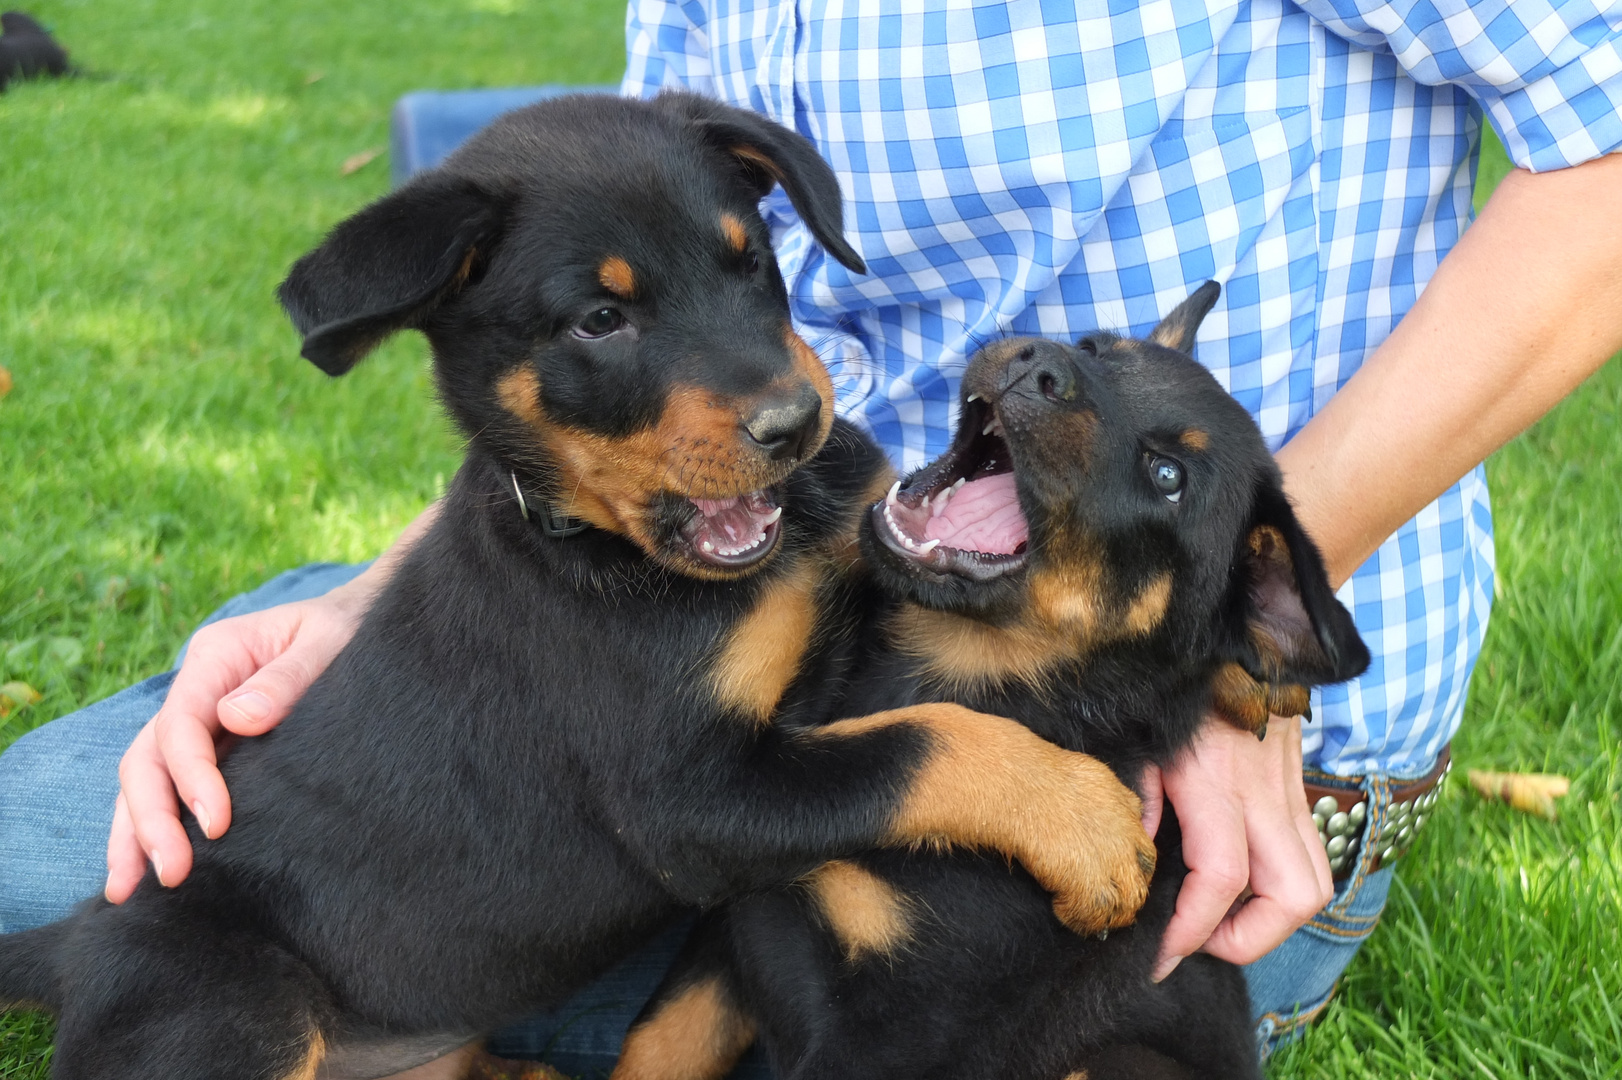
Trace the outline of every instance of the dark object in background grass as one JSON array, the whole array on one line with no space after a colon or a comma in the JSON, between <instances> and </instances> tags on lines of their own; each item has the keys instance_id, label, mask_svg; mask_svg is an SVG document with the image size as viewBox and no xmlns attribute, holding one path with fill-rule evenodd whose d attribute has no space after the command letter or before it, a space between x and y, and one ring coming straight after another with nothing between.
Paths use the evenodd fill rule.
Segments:
<instances>
[{"instance_id":1,"label":"dark object in background grass","mask_svg":"<svg viewBox=\"0 0 1622 1080\"><path fill-rule=\"evenodd\" d=\"M240 744L223 764L237 824L215 841L187 820L197 862L185 883L165 890L149 874L122 907L90 900L66 921L0 938L0 1001L34 1001L58 1010L55 1080L248 1080L317 1074L326 1080L387 1075L435 1058L518 1016L556 1005L688 907L797 877L829 857L936 837L1017 857L1051 885L1078 929L1123 925L1143 900L1150 857L1134 798L1101 763L1048 745L1018 723L939 704L826 727L840 654L802 674L815 630L856 617L838 589L822 589L830 568L848 564L858 518L889 475L881 452L833 415L829 374L796 334L758 201L779 182L824 249L855 270L863 264L842 239L838 181L806 140L758 115L683 93L644 103L600 95L562 98L507 115L435 169L345 221L295 267L280 292L312 362L337 376L398 330L421 328L430 341L442 397L470 444L435 524L406 556L353 639L276 730Z\"/></svg>"},{"instance_id":2,"label":"dark object in background grass","mask_svg":"<svg viewBox=\"0 0 1622 1080\"><path fill-rule=\"evenodd\" d=\"M60 77L71 73L67 52L57 43L43 26L27 14L13 11L0 14L0 92L13 80L41 77Z\"/></svg>"}]
</instances>

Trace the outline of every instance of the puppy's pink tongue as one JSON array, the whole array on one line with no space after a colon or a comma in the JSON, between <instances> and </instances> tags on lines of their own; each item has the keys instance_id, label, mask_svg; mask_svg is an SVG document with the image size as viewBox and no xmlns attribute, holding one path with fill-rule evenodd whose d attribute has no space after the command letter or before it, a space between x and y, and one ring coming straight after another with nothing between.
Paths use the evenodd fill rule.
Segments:
<instances>
[{"instance_id":1,"label":"puppy's pink tongue","mask_svg":"<svg viewBox=\"0 0 1622 1080\"><path fill-rule=\"evenodd\" d=\"M1013 473L1002 473L969 482L952 495L939 515L929 518L924 529L924 540L939 540L945 547L996 554L1013 554L1028 541L1028 525L1019 508Z\"/></svg>"},{"instance_id":2,"label":"puppy's pink tongue","mask_svg":"<svg viewBox=\"0 0 1622 1080\"><path fill-rule=\"evenodd\" d=\"M691 537L698 543L708 541L724 554L733 554L757 543L764 537L765 530L781 516L763 492L754 492L746 495L717 500L697 499L690 500L699 511L699 519L694 524Z\"/></svg>"}]
</instances>

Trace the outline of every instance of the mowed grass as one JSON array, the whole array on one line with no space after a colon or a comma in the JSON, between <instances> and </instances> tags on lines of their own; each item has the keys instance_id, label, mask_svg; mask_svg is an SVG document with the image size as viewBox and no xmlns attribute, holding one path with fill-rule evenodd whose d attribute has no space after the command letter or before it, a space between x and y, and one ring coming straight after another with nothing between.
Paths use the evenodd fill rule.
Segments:
<instances>
[{"instance_id":1,"label":"mowed grass","mask_svg":"<svg viewBox=\"0 0 1622 1080\"><path fill-rule=\"evenodd\" d=\"M420 339L398 340L343 380L328 380L304 362L271 294L287 265L341 217L387 189L387 156L343 177L341 163L386 143L388 107L399 94L423 87L614 82L623 66L619 0L400 2L338 12L309 0L95 4L43 0L32 5L95 77L15 87L0 97L0 358L16 385L0 405L0 681L25 680L45 697L0 722L0 742L166 667L188 629L227 597L295 564L372 556L437 492L456 465L458 444L433 405ZM1614 363L1490 464L1498 524L1499 598L1456 756L1462 766L1566 772L1575 782L1558 825L1478 802L1455 774L1438 821L1407 860L1386 921L1348 973L1341 996L1305 1042L1274 1060L1278 1077L1613 1076L1622 1060L1622 885L1618 803L1622 788L1622 573L1622 444L1622 368ZM0 1080L42 1079L50 1026L29 1013L0 1018ZM1483 165L1484 183L1503 175L1501 154Z\"/></svg>"}]
</instances>

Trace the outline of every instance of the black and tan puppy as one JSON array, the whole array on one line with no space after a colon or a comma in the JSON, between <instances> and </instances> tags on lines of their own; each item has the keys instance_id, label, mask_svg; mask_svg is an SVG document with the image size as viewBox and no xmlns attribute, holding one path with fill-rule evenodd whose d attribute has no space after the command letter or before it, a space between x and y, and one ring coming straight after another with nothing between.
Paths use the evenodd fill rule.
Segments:
<instances>
[{"instance_id":1,"label":"black and tan puppy","mask_svg":"<svg viewBox=\"0 0 1622 1080\"><path fill-rule=\"evenodd\" d=\"M1097 761L1053 747L1017 724L952 706L909 707L826 727L855 621L835 570L851 562L857 519L888 481L881 454L833 416L828 374L790 327L786 297L756 202L780 182L827 252L856 268L861 262L842 239L836 179L805 140L759 117L684 94L643 103L589 96L541 104L505 117L438 168L349 219L295 266L280 292L313 363L338 375L402 327L427 334L442 397L470 444L434 527L412 550L352 641L278 730L241 745L225 763L237 823L215 842L190 825L198 861L183 886L163 890L150 876L122 907L92 901L63 923L0 939L0 1000L38 1002L59 1013L55 1080L216 1080L379 1076L427 1061L509 1020L561 1001L688 905L711 903L867 849L939 840L1012 856L1054 892L1054 908L1080 930L1125 924L1142 901L1152 860L1133 796Z\"/></svg>"},{"instance_id":2,"label":"black and tan puppy","mask_svg":"<svg viewBox=\"0 0 1622 1080\"><path fill-rule=\"evenodd\" d=\"M1307 688L1360 673L1369 656L1282 492L1280 474L1250 417L1187 352L1219 289L1209 282L1142 341L1095 333L1074 346L1017 338L983 350L965 371L960 426L950 451L874 505L863 532L864 552L888 612L876 620L869 665L854 682L838 716L942 699L1019 718L1054 743L1101 757L1134 783L1147 762L1167 763L1186 747L1210 708L1253 730L1307 708ZM1168 808L1151 896L1136 925L1102 939L1074 935L1054 919L1040 887L1000 859L967 853L881 851L825 864L798 884L739 899L706 917L628 1039L615 1080L719 1080L758 1031L782 1080L816 1077L1040 1080L1259 1075L1244 982L1237 968L1208 956L1190 956L1159 986L1149 977L1184 874L1178 828Z\"/></svg>"}]
</instances>

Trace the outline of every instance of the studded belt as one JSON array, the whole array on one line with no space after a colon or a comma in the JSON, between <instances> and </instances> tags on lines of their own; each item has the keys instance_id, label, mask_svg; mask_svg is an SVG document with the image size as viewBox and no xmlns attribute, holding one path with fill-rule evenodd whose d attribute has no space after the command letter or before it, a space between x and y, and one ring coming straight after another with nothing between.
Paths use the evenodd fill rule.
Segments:
<instances>
[{"instance_id":1,"label":"studded belt","mask_svg":"<svg viewBox=\"0 0 1622 1080\"><path fill-rule=\"evenodd\" d=\"M1380 780L1386 791L1374 800L1374 811L1379 820L1370 823L1370 798L1359 778L1345 778L1343 788L1316 783L1309 777L1304 783L1308 802L1335 879L1349 877L1357 865L1362 843L1366 839L1374 851L1370 872L1389 865L1408 850L1415 836L1431 817L1440 784L1451 769L1450 751L1444 746L1434 767L1423 777L1409 781Z\"/></svg>"}]
</instances>

